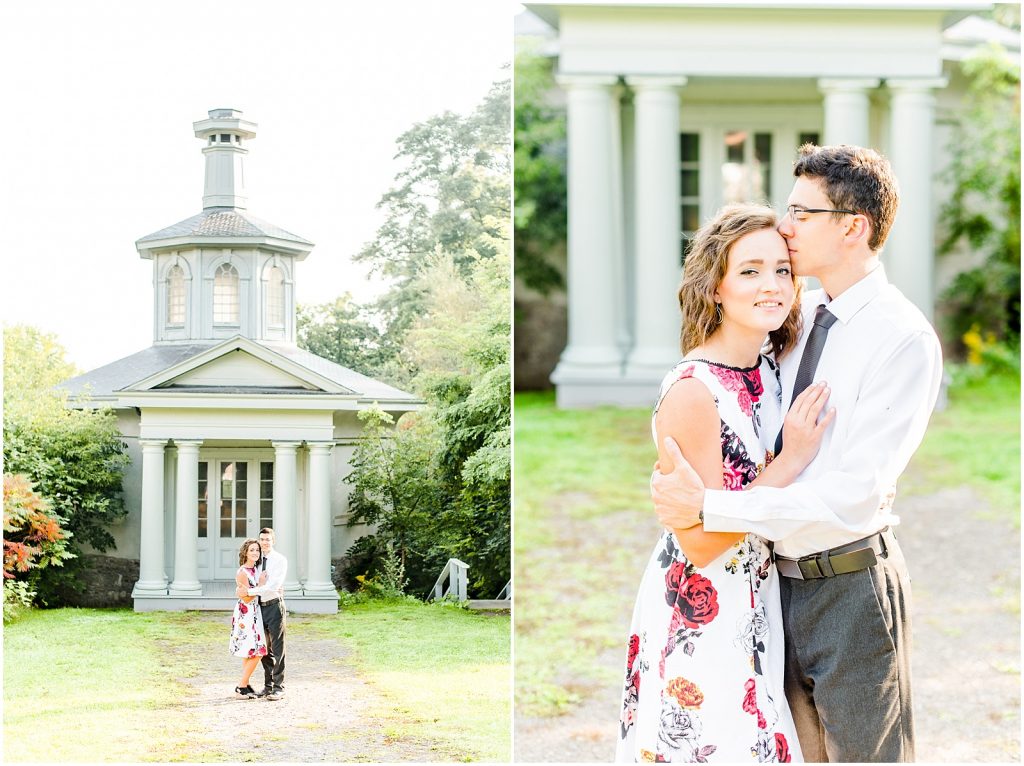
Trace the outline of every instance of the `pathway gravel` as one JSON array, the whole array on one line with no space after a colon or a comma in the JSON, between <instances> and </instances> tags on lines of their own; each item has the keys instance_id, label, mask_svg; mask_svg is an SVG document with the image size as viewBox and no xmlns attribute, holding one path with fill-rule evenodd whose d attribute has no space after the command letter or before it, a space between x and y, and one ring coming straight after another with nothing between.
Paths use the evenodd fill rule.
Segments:
<instances>
[{"instance_id":1,"label":"pathway gravel","mask_svg":"<svg viewBox=\"0 0 1024 766\"><path fill-rule=\"evenodd\" d=\"M400 716L382 718L369 712L382 709L379 694L348 660L350 650L334 639L317 638L301 628L315 617L289 615L285 695L277 701L239 699L232 693L239 676L240 661L228 656L226 648L231 615L210 612L199 619L224 624L224 644L203 645L200 673L186 680L196 695L184 703L201 727L201 744L230 761L276 762L407 762L448 761L462 758L441 744L403 735ZM262 668L253 673L254 689L262 686Z\"/></svg>"},{"instance_id":2,"label":"pathway gravel","mask_svg":"<svg viewBox=\"0 0 1024 766\"><path fill-rule=\"evenodd\" d=\"M897 510L904 522L897 532L913 580L914 683L918 762L1004 762L1020 760L1020 531L987 513L985 502L966 487L929 494L897 497ZM517 717L515 725L515 760L525 762L609 762L614 756L621 691L618 686L574 683L573 688L582 698L569 714L549 718ZM626 531L619 544L636 549L636 578L609 577L622 590L623 636L627 628L636 586L659 529L654 521L638 521L638 514L624 512L621 519L607 520L607 525ZM617 674L624 658L614 651L595 660ZM530 595L520 590L515 597L526 600Z\"/></svg>"}]
</instances>

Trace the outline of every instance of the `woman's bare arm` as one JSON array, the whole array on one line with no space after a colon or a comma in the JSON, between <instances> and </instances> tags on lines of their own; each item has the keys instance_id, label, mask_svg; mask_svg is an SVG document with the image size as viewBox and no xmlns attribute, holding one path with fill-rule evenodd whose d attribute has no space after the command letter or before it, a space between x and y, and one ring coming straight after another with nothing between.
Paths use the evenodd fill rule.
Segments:
<instances>
[{"instance_id":1,"label":"woman's bare arm","mask_svg":"<svg viewBox=\"0 0 1024 766\"><path fill-rule=\"evenodd\" d=\"M236 572L236 584L247 591L249 587L248 577L241 571ZM250 603L255 597L246 595L244 596L239 596L244 603Z\"/></svg>"},{"instance_id":2,"label":"woman's bare arm","mask_svg":"<svg viewBox=\"0 0 1024 766\"><path fill-rule=\"evenodd\" d=\"M661 401L655 421L659 451L659 469L663 473L670 473L674 466L663 445L664 437L671 436L681 448L683 456L700 476L707 489L723 489L723 470L720 417L712 395L705 385L698 380L690 378L676 382ZM694 566L705 567L745 535L740 533L705 532L702 524L686 529L673 530L683 551Z\"/></svg>"}]
</instances>

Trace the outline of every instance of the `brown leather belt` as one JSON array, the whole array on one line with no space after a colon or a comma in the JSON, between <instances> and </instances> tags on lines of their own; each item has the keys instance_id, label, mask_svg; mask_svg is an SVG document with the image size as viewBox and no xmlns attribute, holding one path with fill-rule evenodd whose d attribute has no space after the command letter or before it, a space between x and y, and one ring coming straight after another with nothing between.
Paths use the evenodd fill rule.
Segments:
<instances>
[{"instance_id":1,"label":"brown leather belt","mask_svg":"<svg viewBox=\"0 0 1024 766\"><path fill-rule=\"evenodd\" d=\"M886 558L888 550L882 535L890 529L887 527L878 533L850 543L796 559L775 555L776 566L780 574L786 577L802 580L824 578L857 571L873 566L879 558Z\"/></svg>"}]
</instances>

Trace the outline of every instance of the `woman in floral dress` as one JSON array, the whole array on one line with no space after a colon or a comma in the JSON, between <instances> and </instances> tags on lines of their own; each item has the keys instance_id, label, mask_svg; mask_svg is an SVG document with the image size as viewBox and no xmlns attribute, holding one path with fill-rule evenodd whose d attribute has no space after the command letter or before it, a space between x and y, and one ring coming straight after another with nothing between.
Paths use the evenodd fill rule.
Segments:
<instances>
[{"instance_id":1,"label":"woman in floral dress","mask_svg":"<svg viewBox=\"0 0 1024 766\"><path fill-rule=\"evenodd\" d=\"M655 547L640 585L629 637L617 762L785 762L802 760L795 728L783 691L784 647L778 582L769 544L755 535L704 532L701 525L685 530L666 530ZM792 276L787 245L776 231L776 214L762 206L728 206L694 236L678 297L684 321L680 340L685 358L664 377L652 424L661 471L673 467L661 442L671 436L709 488L739 490L752 485L786 486L811 460L835 412L829 411L817 422L829 392L822 386L811 386L794 404L785 420L785 450L773 463L771 450L782 423L779 375L775 359L790 349L799 333L799 285Z\"/></svg>"},{"instance_id":2,"label":"woman in floral dress","mask_svg":"<svg viewBox=\"0 0 1024 766\"><path fill-rule=\"evenodd\" d=\"M260 606L257 597L248 596L238 599L233 612L229 645L231 654L243 658L241 683L235 687L235 694L243 698L256 698L256 693L250 685L250 677L263 656L267 654L267 647ZM243 585L247 588L254 588L261 584L266 575L256 578L256 566L262 553L258 540L248 539L240 547L239 558L240 566L236 574L236 584Z\"/></svg>"}]
</instances>

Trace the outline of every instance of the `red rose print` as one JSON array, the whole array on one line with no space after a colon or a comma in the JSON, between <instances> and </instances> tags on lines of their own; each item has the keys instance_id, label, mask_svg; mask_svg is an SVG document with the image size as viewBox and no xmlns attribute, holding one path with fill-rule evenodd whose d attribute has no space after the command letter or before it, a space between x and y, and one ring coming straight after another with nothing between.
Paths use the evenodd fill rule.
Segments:
<instances>
[{"instance_id":1,"label":"red rose print","mask_svg":"<svg viewBox=\"0 0 1024 766\"><path fill-rule=\"evenodd\" d=\"M744 711L750 714L757 714L756 694L755 679L750 679L745 682L745 695L742 707Z\"/></svg>"},{"instance_id":2,"label":"red rose print","mask_svg":"<svg viewBox=\"0 0 1024 766\"><path fill-rule=\"evenodd\" d=\"M753 412L752 405L763 393L763 386L760 376L760 370L756 369L749 372L744 372L710 365L709 367L716 376L724 388L737 394L738 404L746 416L752 416Z\"/></svg>"},{"instance_id":3,"label":"red rose print","mask_svg":"<svg viewBox=\"0 0 1024 766\"><path fill-rule=\"evenodd\" d=\"M239 604L239 612L242 614L247 614L248 610L248 608L244 603L240 603L242 604Z\"/></svg>"},{"instance_id":4,"label":"red rose print","mask_svg":"<svg viewBox=\"0 0 1024 766\"><path fill-rule=\"evenodd\" d=\"M681 380L686 379L693 377L694 369L694 365L691 365L682 369L677 379L677 380Z\"/></svg>"},{"instance_id":5,"label":"red rose print","mask_svg":"<svg viewBox=\"0 0 1024 766\"><path fill-rule=\"evenodd\" d=\"M791 755L788 747L788 743L785 737L782 733L775 733L776 757L778 762L791 762Z\"/></svg>"},{"instance_id":6,"label":"red rose print","mask_svg":"<svg viewBox=\"0 0 1024 766\"><path fill-rule=\"evenodd\" d=\"M696 573L688 578L683 589L681 588L676 602L686 626L695 629L712 621L719 611L719 606L717 600L717 592L710 580Z\"/></svg>"},{"instance_id":7,"label":"red rose print","mask_svg":"<svg viewBox=\"0 0 1024 766\"><path fill-rule=\"evenodd\" d=\"M669 631L670 636L679 631L683 624L683 617L678 605L676 604L674 607L672 615L670 620Z\"/></svg>"},{"instance_id":8,"label":"red rose print","mask_svg":"<svg viewBox=\"0 0 1024 766\"><path fill-rule=\"evenodd\" d=\"M665 575L666 587L666 603L671 606L676 602L678 591L685 578L685 566L684 562L674 561L669 567Z\"/></svg>"},{"instance_id":9,"label":"red rose print","mask_svg":"<svg viewBox=\"0 0 1024 766\"><path fill-rule=\"evenodd\" d=\"M734 464L730 456L726 456L723 465L723 489L730 491L734 491L741 490L744 485L745 474L740 467Z\"/></svg>"},{"instance_id":10,"label":"red rose print","mask_svg":"<svg viewBox=\"0 0 1024 766\"><path fill-rule=\"evenodd\" d=\"M633 634L630 636L627 663L628 670L632 670L635 660L638 655L640 642L638 634Z\"/></svg>"}]
</instances>

